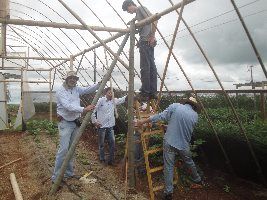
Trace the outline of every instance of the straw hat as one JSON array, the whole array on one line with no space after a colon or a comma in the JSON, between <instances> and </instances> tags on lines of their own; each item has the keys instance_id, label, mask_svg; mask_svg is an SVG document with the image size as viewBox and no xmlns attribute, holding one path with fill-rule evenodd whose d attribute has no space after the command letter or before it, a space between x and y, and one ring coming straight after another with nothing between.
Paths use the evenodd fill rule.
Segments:
<instances>
[{"instance_id":1,"label":"straw hat","mask_svg":"<svg viewBox=\"0 0 267 200\"><path fill-rule=\"evenodd\" d=\"M201 111L201 107L199 103L197 102L196 98L192 97L186 99L182 99L180 103L185 104L189 104L194 107L192 108L198 113L202 112Z\"/></svg>"},{"instance_id":2,"label":"straw hat","mask_svg":"<svg viewBox=\"0 0 267 200\"><path fill-rule=\"evenodd\" d=\"M76 77L78 81L79 78L76 73L75 71L67 71L67 72L64 78L65 80L70 77Z\"/></svg>"}]
</instances>

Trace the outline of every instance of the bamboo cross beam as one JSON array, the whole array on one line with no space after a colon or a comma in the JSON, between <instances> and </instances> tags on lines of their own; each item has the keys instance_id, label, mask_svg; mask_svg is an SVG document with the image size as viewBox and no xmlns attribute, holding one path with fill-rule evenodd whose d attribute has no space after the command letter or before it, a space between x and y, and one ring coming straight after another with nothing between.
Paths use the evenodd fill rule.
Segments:
<instances>
[{"instance_id":1,"label":"bamboo cross beam","mask_svg":"<svg viewBox=\"0 0 267 200\"><path fill-rule=\"evenodd\" d=\"M60 28L69 29L88 30L82 25L73 24L61 23L52 22L38 21L32 20L14 19L1 19L0 17L0 23L6 24L17 25L33 26L42 27ZM117 32L124 33L130 32L126 29L119 28L107 27L93 26L85 25L89 27L94 31L98 31Z\"/></svg>"},{"instance_id":2,"label":"bamboo cross beam","mask_svg":"<svg viewBox=\"0 0 267 200\"><path fill-rule=\"evenodd\" d=\"M94 49L99 47L103 45L100 43L96 43L96 44L89 48L85 49L82 51L74 55L73 54L73 58L77 57L87 52L94 50ZM114 35L102 41L105 43L108 43L124 35L124 33L118 33ZM65 61L63 61L60 63L54 66L54 68L56 68L65 63L67 63L66 59Z\"/></svg>"},{"instance_id":3,"label":"bamboo cross beam","mask_svg":"<svg viewBox=\"0 0 267 200\"><path fill-rule=\"evenodd\" d=\"M136 28L138 28L143 27L143 26L151 23L159 19L160 17L165 15L169 13L178 9L179 7L180 9L182 5L181 1L180 3L178 3L167 9L166 9L163 11L159 13L157 13L148 17L143 20L139 21L141 22L136 23ZM184 6L194 1L196 0L185 0L184 2Z\"/></svg>"},{"instance_id":4,"label":"bamboo cross beam","mask_svg":"<svg viewBox=\"0 0 267 200\"><path fill-rule=\"evenodd\" d=\"M59 58L43 57L30 57L14 56L0 56L0 58L7 59L25 59L40 60L61 60L68 61L71 59L69 58Z\"/></svg>"},{"instance_id":5,"label":"bamboo cross beam","mask_svg":"<svg viewBox=\"0 0 267 200\"><path fill-rule=\"evenodd\" d=\"M111 48L106 45L102 39L101 41L101 38L97 36L97 35L90 27L86 25L84 21L73 11L70 7L61 0L57 0L76 18L92 35L103 45L104 49L105 48L114 56L114 60L116 58L128 71L129 67L128 64L127 64L120 58L119 57L112 49L111 51Z\"/></svg>"}]
</instances>

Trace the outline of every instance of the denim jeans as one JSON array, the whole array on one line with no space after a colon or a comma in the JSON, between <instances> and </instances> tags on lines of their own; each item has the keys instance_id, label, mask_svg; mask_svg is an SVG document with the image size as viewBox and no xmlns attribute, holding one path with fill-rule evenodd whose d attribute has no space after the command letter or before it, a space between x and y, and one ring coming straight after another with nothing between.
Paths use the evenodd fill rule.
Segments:
<instances>
[{"instance_id":1,"label":"denim jeans","mask_svg":"<svg viewBox=\"0 0 267 200\"><path fill-rule=\"evenodd\" d=\"M140 91L145 93L148 94L155 94L157 91L157 69L155 64L154 53L154 47L152 47L149 45L148 45L147 41L140 41L139 49L140 55L140 63L141 75L141 79L142 85Z\"/></svg>"},{"instance_id":2,"label":"denim jeans","mask_svg":"<svg viewBox=\"0 0 267 200\"><path fill-rule=\"evenodd\" d=\"M201 181L201 178L198 173L194 162L192 159L190 150L179 150L171 146L165 141L164 140L163 147L163 152L164 166L164 170L165 192L166 194L173 193L173 178L174 174L175 156L178 155L179 155L188 169L191 173L192 174L190 174L193 181L193 182L197 182Z\"/></svg>"},{"instance_id":3,"label":"denim jeans","mask_svg":"<svg viewBox=\"0 0 267 200\"><path fill-rule=\"evenodd\" d=\"M115 143L115 139L113 127L108 127L110 128L99 128L98 131L98 137L99 153L99 157L100 161L104 161L105 159L105 152L104 148L105 144L105 138L107 139L109 147L109 157L108 162L114 163L114 155Z\"/></svg>"},{"instance_id":4,"label":"denim jeans","mask_svg":"<svg viewBox=\"0 0 267 200\"><path fill-rule=\"evenodd\" d=\"M65 120L61 120L58 125L59 132L60 138L60 142L58 151L56 155L55 166L53 174L51 179L54 181L58 175L66 155L68 151L79 128L76 126L75 122L70 122ZM74 175L73 162L74 155L72 158L70 159L65 172L64 177L70 177Z\"/></svg>"}]
</instances>

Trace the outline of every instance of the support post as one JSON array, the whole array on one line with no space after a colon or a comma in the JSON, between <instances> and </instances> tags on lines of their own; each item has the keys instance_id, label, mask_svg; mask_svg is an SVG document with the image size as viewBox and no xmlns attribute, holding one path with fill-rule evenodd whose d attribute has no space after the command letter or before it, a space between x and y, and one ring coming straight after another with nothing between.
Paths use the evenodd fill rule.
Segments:
<instances>
[{"instance_id":1,"label":"support post","mask_svg":"<svg viewBox=\"0 0 267 200\"><path fill-rule=\"evenodd\" d=\"M79 140L91 118L92 111L91 111L87 113L82 123L80 128L75 137L64 160L60 170L59 174L54 183L49 193L49 195L53 195L57 190L62 180L67 167L69 161L72 157ZM115 57L111 64L111 65L107 72L103 78L99 88L92 102L93 105L96 105L97 102L102 93L103 90L106 84L109 79L114 68L118 59L117 58L119 57ZM130 34L126 34L122 43L120 47L117 52L117 55L120 55L128 39L129 35Z\"/></svg>"},{"instance_id":2,"label":"support post","mask_svg":"<svg viewBox=\"0 0 267 200\"><path fill-rule=\"evenodd\" d=\"M261 106L261 110L262 120L264 121L266 119L265 106L265 95L262 91L260 94ZM264 89L264 83L262 83L262 89Z\"/></svg>"},{"instance_id":3,"label":"support post","mask_svg":"<svg viewBox=\"0 0 267 200\"><path fill-rule=\"evenodd\" d=\"M182 15L184 8L184 1L186 0L183 0L181 4L181 9L179 14L178 17L176 25L173 36L172 41L170 46L169 51L165 65L162 79L160 87L160 90L158 95L158 99L157 103L156 108L158 108L160 102L163 86L167 72L167 71L169 64L170 59L173 49L176 37L180 23L182 16Z\"/></svg>"},{"instance_id":4,"label":"support post","mask_svg":"<svg viewBox=\"0 0 267 200\"><path fill-rule=\"evenodd\" d=\"M50 115L50 121L52 122L53 121L52 114L53 110L52 109L52 104L53 106L52 101L52 83L51 79L52 73L52 69L50 69L49 74L49 99L50 105L49 103L50 107L49 105L50 109L50 113L49 111Z\"/></svg>"},{"instance_id":5,"label":"support post","mask_svg":"<svg viewBox=\"0 0 267 200\"><path fill-rule=\"evenodd\" d=\"M128 102L128 153L128 159L129 163L128 167L129 187L131 188L135 187L135 183L134 162L135 160L134 155L134 151L135 147L134 140L134 127L133 123L134 117L133 118L134 113L133 109L134 89L134 75L135 77L134 68L134 56L135 36L135 22L131 20L130 27L130 41L129 62L129 81Z\"/></svg>"},{"instance_id":6,"label":"support post","mask_svg":"<svg viewBox=\"0 0 267 200\"><path fill-rule=\"evenodd\" d=\"M24 120L24 70L25 69L21 68L21 109L22 125L22 131L26 131L27 129L26 124Z\"/></svg>"},{"instance_id":7,"label":"support post","mask_svg":"<svg viewBox=\"0 0 267 200\"><path fill-rule=\"evenodd\" d=\"M95 48L93 52L94 54L94 83L96 83L96 50ZM93 42L96 43L96 41Z\"/></svg>"},{"instance_id":8,"label":"support post","mask_svg":"<svg viewBox=\"0 0 267 200\"><path fill-rule=\"evenodd\" d=\"M70 70L73 71L73 55L70 55Z\"/></svg>"}]
</instances>

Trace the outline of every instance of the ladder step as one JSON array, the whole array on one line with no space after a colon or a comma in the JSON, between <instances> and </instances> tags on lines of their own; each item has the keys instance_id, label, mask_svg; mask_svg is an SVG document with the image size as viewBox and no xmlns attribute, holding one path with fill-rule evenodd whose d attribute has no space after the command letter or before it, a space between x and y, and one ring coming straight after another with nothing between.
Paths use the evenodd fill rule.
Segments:
<instances>
[{"instance_id":1,"label":"ladder step","mask_svg":"<svg viewBox=\"0 0 267 200\"><path fill-rule=\"evenodd\" d=\"M151 131L144 131L142 134L145 136L147 136L155 134L164 134L162 130L155 130Z\"/></svg>"},{"instance_id":2,"label":"ladder step","mask_svg":"<svg viewBox=\"0 0 267 200\"><path fill-rule=\"evenodd\" d=\"M161 185L153 188L153 192L154 192L164 189L164 185Z\"/></svg>"},{"instance_id":3,"label":"ladder step","mask_svg":"<svg viewBox=\"0 0 267 200\"><path fill-rule=\"evenodd\" d=\"M147 155L159 152L163 150L162 146L161 148L157 148L150 150L145 151L144 153Z\"/></svg>"},{"instance_id":4,"label":"ladder step","mask_svg":"<svg viewBox=\"0 0 267 200\"><path fill-rule=\"evenodd\" d=\"M147 118L151 116L155 115L155 113L140 113L139 116L140 114L140 118Z\"/></svg>"},{"instance_id":5,"label":"ladder step","mask_svg":"<svg viewBox=\"0 0 267 200\"><path fill-rule=\"evenodd\" d=\"M163 170L163 166L159 166L159 167L152 168L148 171L151 173L157 172Z\"/></svg>"}]
</instances>

